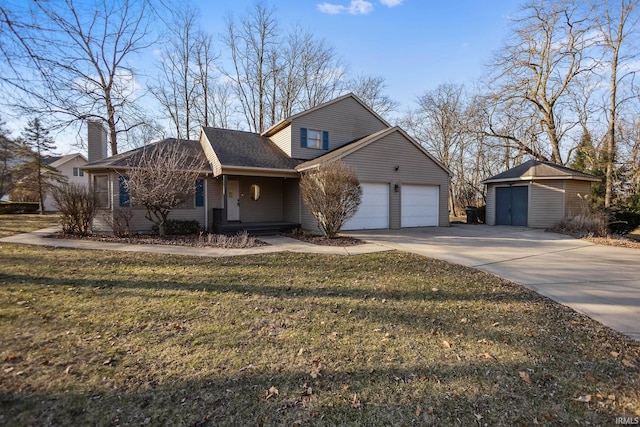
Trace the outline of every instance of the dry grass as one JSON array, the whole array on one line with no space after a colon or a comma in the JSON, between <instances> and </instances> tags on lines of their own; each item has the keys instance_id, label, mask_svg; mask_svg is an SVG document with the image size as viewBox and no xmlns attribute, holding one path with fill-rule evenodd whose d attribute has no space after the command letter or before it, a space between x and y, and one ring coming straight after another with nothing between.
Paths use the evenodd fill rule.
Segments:
<instances>
[{"instance_id":1,"label":"dry grass","mask_svg":"<svg viewBox=\"0 0 640 427\"><path fill-rule=\"evenodd\" d=\"M0 216L0 238L22 233L33 231L48 227L55 226L60 224L60 217L56 214L47 214L43 215L35 214L4 214Z\"/></svg>"},{"instance_id":2,"label":"dry grass","mask_svg":"<svg viewBox=\"0 0 640 427\"><path fill-rule=\"evenodd\" d=\"M200 246L207 246L223 248L249 248L259 246L261 242L260 242L254 237L249 235L247 231L238 232L236 235L230 236L222 234L213 234L209 233L199 236L198 242Z\"/></svg>"},{"instance_id":3,"label":"dry grass","mask_svg":"<svg viewBox=\"0 0 640 427\"><path fill-rule=\"evenodd\" d=\"M349 257L292 254L288 253L221 259L57 249L2 244L0 258L0 425L468 425L613 425L616 416L640 416L640 357L638 343L514 284L475 270L398 252Z\"/></svg>"},{"instance_id":4,"label":"dry grass","mask_svg":"<svg viewBox=\"0 0 640 427\"><path fill-rule=\"evenodd\" d=\"M608 218L606 214L601 212L594 212L596 213L586 212L588 213L579 214L572 217L567 217L563 218L553 231L557 231L563 233L573 235L579 238L586 237L606 237L608 234Z\"/></svg>"}]
</instances>

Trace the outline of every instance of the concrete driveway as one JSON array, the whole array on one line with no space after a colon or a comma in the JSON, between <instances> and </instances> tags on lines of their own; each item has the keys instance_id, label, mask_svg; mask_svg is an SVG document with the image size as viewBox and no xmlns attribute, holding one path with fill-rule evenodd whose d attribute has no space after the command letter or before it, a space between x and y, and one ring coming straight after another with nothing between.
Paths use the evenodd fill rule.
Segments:
<instances>
[{"instance_id":1,"label":"concrete driveway","mask_svg":"<svg viewBox=\"0 0 640 427\"><path fill-rule=\"evenodd\" d=\"M570 237L535 229L519 227L456 224L446 228L420 228L397 230L375 230L349 233L360 238L388 247L476 268L516 282L588 316L640 341L640 250L597 245Z\"/></svg>"}]
</instances>

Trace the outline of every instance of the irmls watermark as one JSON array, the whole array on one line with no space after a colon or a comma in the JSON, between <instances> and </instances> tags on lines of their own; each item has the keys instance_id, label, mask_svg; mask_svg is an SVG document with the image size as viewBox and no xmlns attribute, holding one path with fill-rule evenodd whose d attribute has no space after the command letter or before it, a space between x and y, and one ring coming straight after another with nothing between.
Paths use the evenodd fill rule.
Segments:
<instances>
[{"instance_id":1,"label":"irmls watermark","mask_svg":"<svg viewBox=\"0 0 640 427\"><path fill-rule=\"evenodd\" d=\"M615 422L616 425L640 425L640 417L616 417Z\"/></svg>"}]
</instances>

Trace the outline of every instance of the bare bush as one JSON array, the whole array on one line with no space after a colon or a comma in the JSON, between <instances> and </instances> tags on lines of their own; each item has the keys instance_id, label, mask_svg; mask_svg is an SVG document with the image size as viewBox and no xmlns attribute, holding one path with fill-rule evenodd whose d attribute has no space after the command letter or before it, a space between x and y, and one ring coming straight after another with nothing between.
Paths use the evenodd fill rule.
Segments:
<instances>
[{"instance_id":1,"label":"bare bush","mask_svg":"<svg viewBox=\"0 0 640 427\"><path fill-rule=\"evenodd\" d=\"M140 205L146 208L145 218L157 226L160 237L165 235L165 226L169 213L175 208L192 200L194 196L196 179L200 176L205 166L205 162L199 155L199 145L188 144L185 140L183 145L177 140L169 140L164 143L146 147L142 150L137 162L131 163L125 185L130 195L132 205Z\"/></svg>"},{"instance_id":2,"label":"bare bush","mask_svg":"<svg viewBox=\"0 0 640 427\"><path fill-rule=\"evenodd\" d=\"M114 236L117 237L130 237L133 232L131 225L131 221L133 217L133 210L129 207L120 207L114 210L113 215L105 215L104 219L111 228Z\"/></svg>"},{"instance_id":3,"label":"bare bush","mask_svg":"<svg viewBox=\"0 0 640 427\"><path fill-rule=\"evenodd\" d=\"M606 213L602 212L594 212L592 213L582 213L569 217L563 218L556 227L555 230L577 236L578 237L606 237L608 234L608 217Z\"/></svg>"},{"instance_id":4,"label":"bare bush","mask_svg":"<svg viewBox=\"0 0 640 427\"><path fill-rule=\"evenodd\" d=\"M362 190L354 171L351 167L339 161L319 165L314 171L304 173L300 181L300 187L303 201L316 219L320 231L328 238L334 238L346 221L354 216L361 202Z\"/></svg>"},{"instance_id":5,"label":"bare bush","mask_svg":"<svg viewBox=\"0 0 640 427\"><path fill-rule=\"evenodd\" d=\"M56 187L53 191L53 196L58 208L64 233L80 235L85 236L91 234L91 223L98 211L98 201L96 193L89 188L83 185L75 183L70 183Z\"/></svg>"}]
</instances>

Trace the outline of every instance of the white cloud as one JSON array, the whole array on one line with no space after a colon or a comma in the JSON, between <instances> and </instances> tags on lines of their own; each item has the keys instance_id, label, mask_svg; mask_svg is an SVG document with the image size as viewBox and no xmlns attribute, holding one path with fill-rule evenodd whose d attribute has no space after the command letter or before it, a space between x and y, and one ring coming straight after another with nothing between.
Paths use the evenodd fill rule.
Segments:
<instances>
[{"instance_id":1,"label":"white cloud","mask_svg":"<svg viewBox=\"0 0 640 427\"><path fill-rule=\"evenodd\" d=\"M372 3L368 1L362 0L351 0L349 6L342 5L329 3L322 3L317 5L318 10L323 13L332 14L348 13L354 15L364 15L368 14L372 12L374 7ZM399 0L384 0L387 1L397 2Z\"/></svg>"},{"instance_id":2,"label":"white cloud","mask_svg":"<svg viewBox=\"0 0 640 427\"><path fill-rule=\"evenodd\" d=\"M380 3L390 8L392 8L398 6L402 4L403 0L380 0Z\"/></svg>"}]
</instances>

